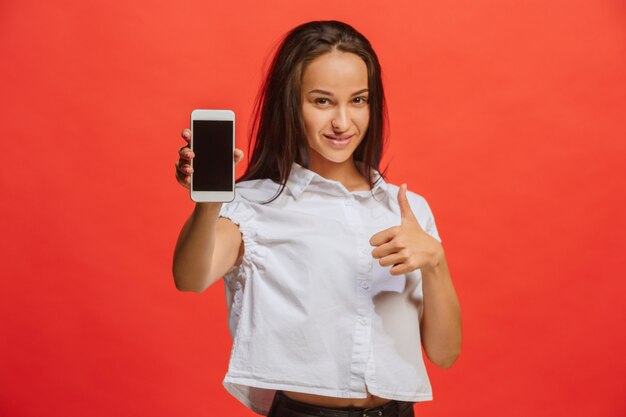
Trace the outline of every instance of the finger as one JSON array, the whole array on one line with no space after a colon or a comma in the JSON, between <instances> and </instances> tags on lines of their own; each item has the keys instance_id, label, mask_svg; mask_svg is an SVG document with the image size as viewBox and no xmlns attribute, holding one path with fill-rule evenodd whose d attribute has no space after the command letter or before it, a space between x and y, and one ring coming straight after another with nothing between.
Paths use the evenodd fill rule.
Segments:
<instances>
[{"instance_id":1,"label":"finger","mask_svg":"<svg viewBox=\"0 0 626 417\"><path fill-rule=\"evenodd\" d=\"M186 188L190 188L187 182L187 179L190 179L190 177L183 174L177 169L176 171L176 175L175 176L178 183L182 186Z\"/></svg>"},{"instance_id":2,"label":"finger","mask_svg":"<svg viewBox=\"0 0 626 417\"><path fill-rule=\"evenodd\" d=\"M190 162L195 156L195 153L192 151L187 147L183 147L179 149L179 154L181 159L185 160Z\"/></svg>"},{"instance_id":3,"label":"finger","mask_svg":"<svg viewBox=\"0 0 626 417\"><path fill-rule=\"evenodd\" d=\"M187 175L191 175L193 173L193 169L191 165L184 163L181 164L181 160L175 162L175 164L178 172L179 172L185 176Z\"/></svg>"},{"instance_id":4,"label":"finger","mask_svg":"<svg viewBox=\"0 0 626 417\"><path fill-rule=\"evenodd\" d=\"M181 136L185 139L187 143L189 143L191 138L191 131L187 128L186 128L181 132Z\"/></svg>"},{"instance_id":5,"label":"finger","mask_svg":"<svg viewBox=\"0 0 626 417\"><path fill-rule=\"evenodd\" d=\"M415 217L411 209L408 199L406 195L406 191L407 187L405 183L403 183L400 188L398 192L398 196L397 197L400 208L401 216L401 224L409 221L416 221Z\"/></svg>"},{"instance_id":6,"label":"finger","mask_svg":"<svg viewBox=\"0 0 626 417\"><path fill-rule=\"evenodd\" d=\"M394 253L392 254L384 257L379 260L379 262L380 266L384 267L403 263L405 260L404 256L398 253Z\"/></svg>"},{"instance_id":7,"label":"finger","mask_svg":"<svg viewBox=\"0 0 626 417\"><path fill-rule=\"evenodd\" d=\"M192 174L185 171L188 171L184 168L186 167L181 167L180 164L176 164L176 174L177 178L181 183L184 182L185 178L190 176Z\"/></svg>"},{"instance_id":8,"label":"finger","mask_svg":"<svg viewBox=\"0 0 626 417\"><path fill-rule=\"evenodd\" d=\"M414 270L408 265L403 263L399 263L395 265L390 269L389 273L394 276L401 275L409 273Z\"/></svg>"},{"instance_id":9,"label":"finger","mask_svg":"<svg viewBox=\"0 0 626 417\"><path fill-rule=\"evenodd\" d=\"M369 242L371 246L379 246L391 240L398 234L399 230L399 226L394 226L384 230L375 234L370 238Z\"/></svg>"},{"instance_id":10,"label":"finger","mask_svg":"<svg viewBox=\"0 0 626 417\"><path fill-rule=\"evenodd\" d=\"M398 253L401 248L398 245L393 239L379 246L373 250L371 254L373 258L377 259L381 259L389 255L394 253Z\"/></svg>"}]
</instances>

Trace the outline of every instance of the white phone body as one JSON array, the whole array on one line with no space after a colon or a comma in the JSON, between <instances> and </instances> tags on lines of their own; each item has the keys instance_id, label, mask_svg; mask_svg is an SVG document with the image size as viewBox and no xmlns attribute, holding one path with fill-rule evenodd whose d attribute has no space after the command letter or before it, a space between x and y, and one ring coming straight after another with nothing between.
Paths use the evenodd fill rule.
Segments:
<instances>
[{"instance_id":1,"label":"white phone body","mask_svg":"<svg viewBox=\"0 0 626 417\"><path fill-rule=\"evenodd\" d=\"M235 167L234 160L235 138L235 113L230 110L210 110L196 109L191 112L191 135L190 148L195 153L191 164L193 169L191 177L190 198L196 202L230 202L234 200L235 194Z\"/></svg>"}]
</instances>

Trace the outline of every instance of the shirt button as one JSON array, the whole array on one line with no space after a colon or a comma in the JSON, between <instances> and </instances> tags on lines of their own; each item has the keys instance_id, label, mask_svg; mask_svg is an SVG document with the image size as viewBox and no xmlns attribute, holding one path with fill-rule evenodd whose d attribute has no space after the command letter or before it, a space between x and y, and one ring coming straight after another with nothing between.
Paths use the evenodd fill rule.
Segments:
<instances>
[{"instance_id":1,"label":"shirt button","mask_svg":"<svg viewBox=\"0 0 626 417\"><path fill-rule=\"evenodd\" d=\"M367 324L367 318L363 317L360 317L359 320L360 324L365 325Z\"/></svg>"},{"instance_id":2,"label":"shirt button","mask_svg":"<svg viewBox=\"0 0 626 417\"><path fill-rule=\"evenodd\" d=\"M345 202L344 202L346 206L348 206L352 205L353 201L352 203L352 200L345 200Z\"/></svg>"},{"instance_id":3,"label":"shirt button","mask_svg":"<svg viewBox=\"0 0 626 417\"><path fill-rule=\"evenodd\" d=\"M368 282L364 280L362 281L361 282L361 287L364 289L368 289L370 286Z\"/></svg>"}]
</instances>

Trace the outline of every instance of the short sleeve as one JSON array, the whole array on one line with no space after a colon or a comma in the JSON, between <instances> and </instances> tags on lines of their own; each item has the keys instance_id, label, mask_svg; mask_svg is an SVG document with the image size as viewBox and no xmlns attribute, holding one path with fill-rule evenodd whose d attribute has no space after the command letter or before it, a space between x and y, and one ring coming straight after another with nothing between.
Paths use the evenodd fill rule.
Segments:
<instances>
[{"instance_id":1,"label":"short sleeve","mask_svg":"<svg viewBox=\"0 0 626 417\"><path fill-rule=\"evenodd\" d=\"M442 242L436 225L434 216L426 199L422 196L416 193L407 190L407 196L409 200L409 203L412 209L424 231L441 243Z\"/></svg>"},{"instance_id":2,"label":"short sleeve","mask_svg":"<svg viewBox=\"0 0 626 417\"><path fill-rule=\"evenodd\" d=\"M234 265L225 275L225 276L251 265L259 260L259 247L256 238L257 234L254 222L255 214L249 202L241 198L237 198L231 202L223 203L218 216L230 219L235 224L239 227L244 245L244 252L242 262L238 265Z\"/></svg>"},{"instance_id":3,"label":"short sleeve","mask_svg":"<svg viewBox=\"0 0 626 417\"><path fill-rule=\"evenodd\" d=\"M437 229L435 221L434 216L430 207L426 201L424 200L428 214L427 221L426 219L425 231L431 236L437 240L441 243L442 241L439 235L439 233Z\"/></svg>"}]
</instances>

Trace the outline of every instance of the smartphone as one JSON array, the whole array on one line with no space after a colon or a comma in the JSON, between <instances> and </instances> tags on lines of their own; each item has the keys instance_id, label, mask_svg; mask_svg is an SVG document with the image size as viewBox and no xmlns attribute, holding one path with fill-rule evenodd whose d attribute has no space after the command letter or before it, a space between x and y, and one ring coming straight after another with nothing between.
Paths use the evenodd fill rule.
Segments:
<instances>
[{"instance_id":1,"label":"smartphone","mask_svg":"<svg viewBox=\"0 0 626 417\"><path fill-rule=\"evenodd\" d=\"M194 202L229 202L234 200L235 194L235 167L234 160L235 138L235 113L230 110L210 110L196 109L191 112L191 137L190 146L195 155L191 163L193 170L191 177L190 197Z\"/></svg>"}]
</instances>

